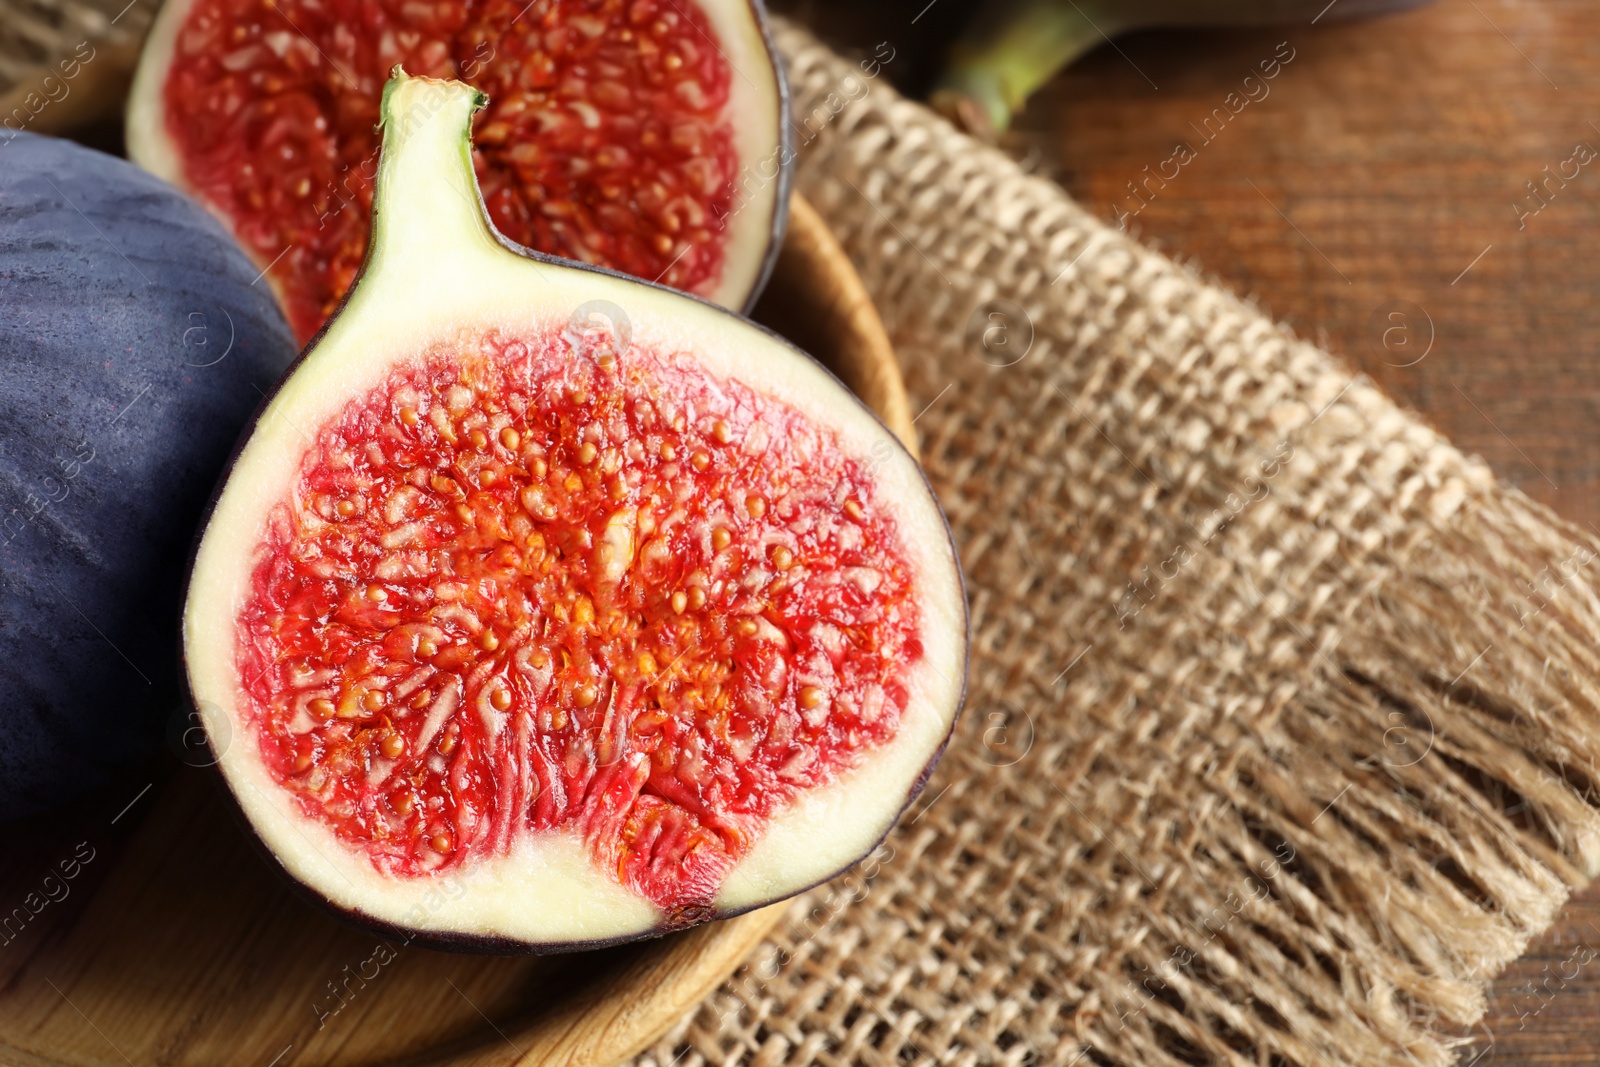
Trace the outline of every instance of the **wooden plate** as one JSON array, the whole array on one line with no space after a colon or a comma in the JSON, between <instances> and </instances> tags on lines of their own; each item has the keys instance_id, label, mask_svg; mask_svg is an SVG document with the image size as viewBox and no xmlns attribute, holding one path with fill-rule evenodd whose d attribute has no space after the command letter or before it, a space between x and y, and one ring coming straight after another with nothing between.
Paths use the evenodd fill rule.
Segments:
<instances>
[{"instance_id":1,"label":"wooden plate","mask_svg":"<svg viewBox=\"0 0 1600 1067\"><path fill-rule=\"evenodd\" d=\"M0 829L0 1063L44 1067L253 1064L274 1067L393 1064L606 1067L643 1049L709 994L771 929L783 905L650 942L601 951L549 957L477 957L438 953L347 927L297 896L250 843L212 771L167 763L114 790L97 794L63 812ZM755 316L820 357L909 444L913 439L907 401L888 341L856 274L814 210L797 196L777 272Z\"/></svg>"}]
</instances>

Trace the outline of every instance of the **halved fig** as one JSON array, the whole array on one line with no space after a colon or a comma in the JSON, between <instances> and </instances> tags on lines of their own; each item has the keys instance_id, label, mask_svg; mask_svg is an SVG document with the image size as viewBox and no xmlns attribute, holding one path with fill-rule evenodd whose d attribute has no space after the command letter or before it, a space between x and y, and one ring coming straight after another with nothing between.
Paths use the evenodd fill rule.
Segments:
<instances>
[{"instance_id":1,"label":"halved fig","mask_svg":"<svg viewBox=\"0 0 1600 1067\"><path fill-rule=\"evenodd\" d=\"M475 164L491 217L500 231L523 246L665 283L737 310L753 306L782 236L790 161L785 87L755 0L171 0L162 7L142 53L128 107L126 142L132 160L196 195L228 224L270 279L302 344L320 328L350 285L365 252L376 158L380 91L391 67L469 82L492 97L476 138Z\"/></svg>"},{"instance_id":2,"label":"halved fig","mask_svg":"<svg viewBox=\"0 0 1600 1067\"><path fill-rule=\"evenodd\" d=\"M185 641L190 683L226 779L254 830L289 874L342 911L437 942L540 951L633 939L755 908L823 881L867 854L920 789L952 730L966 677L966 614L959 568L943 516L916 462L874 416L813 360L746 320L703 301L612 273L529 255L495 233L474 185L468 130L483 96L464 84L397 75L386 91L371 250L348 300L259 415L220 492L194 563L186 604Z\"/></svg>"}]
</instances>

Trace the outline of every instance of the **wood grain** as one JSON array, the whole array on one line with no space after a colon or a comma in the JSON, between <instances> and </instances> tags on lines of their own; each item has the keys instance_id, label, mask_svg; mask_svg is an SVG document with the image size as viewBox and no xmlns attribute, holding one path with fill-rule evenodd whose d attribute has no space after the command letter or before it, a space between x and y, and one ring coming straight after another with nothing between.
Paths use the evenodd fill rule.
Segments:
<instances>
[{"instance_id":1,"label":"wood grain","mask_svg":"<svg viewBox=\"0 0 1600 1067\"><path fill-rule=\"evenodd\" d=\"M0 908L0 933L0 1062L30 1067L255 1064L294 1067L407 1063L460 1067L601 1067L624 1059L655 1039L727 977L780 918L783 904L646 943L587 953L549 957L475 957L435 952L350 927L295 894L253 843L212 771L162 762L121 786L0 834ZM779 272L762 307L771 324L807 323L806 344L845 381L854 384L903 441L912 442L911 422L893 354L858 279L816 213L797 197Z\"/></svg>"}]
</instances>

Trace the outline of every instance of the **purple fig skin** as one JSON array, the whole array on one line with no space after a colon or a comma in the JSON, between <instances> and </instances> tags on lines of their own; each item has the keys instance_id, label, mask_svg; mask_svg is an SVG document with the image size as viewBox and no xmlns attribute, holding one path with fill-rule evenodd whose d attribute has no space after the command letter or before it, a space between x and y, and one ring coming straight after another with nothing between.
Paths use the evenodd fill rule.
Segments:
<instances>
[{"instance_id":1,"label":"purple fig skin","mask_svg":"<svg viewBox=\"0 0 1600 1067\"><path fill-rule=\"evenodd\" d=\"M789 121L791 94L786 72L786 64L778 53L772 38L764 0L749 0L751 16L758 26L772 67L776 74L778 107L780 111L777 186L773 215L769 228L769 242L763 261L745 301L739 310L746 317L753 311L775 268L787 227L796 153L793 122Z\"/></svg>"},{"instance_id":2,"label":"purple fig skin","mask_svg":"<svg viewBox=\"0 0 1600 1067\"><path fill-rule=\"evenodd\" d=\"M108 781L158 749L167 720L184 705L176 635L186 556L206 500L241 427L293 358L294 346L283 318L253 265L216 220L177 189L121 160L53 137L0 133L0 424L0 771L0 822L44 811Z\"/></svg>"}]
</instances>

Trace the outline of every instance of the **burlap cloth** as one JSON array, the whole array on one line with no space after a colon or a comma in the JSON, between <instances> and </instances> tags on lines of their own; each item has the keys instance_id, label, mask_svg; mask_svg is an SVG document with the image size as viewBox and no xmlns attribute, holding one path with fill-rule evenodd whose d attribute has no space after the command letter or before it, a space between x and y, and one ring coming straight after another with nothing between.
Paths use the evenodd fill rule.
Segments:
<instances>
[{"instance_id":1,"label":"burlap cloth","mask_svg":"<svg viewBox=\"0 0 1600 1067\"><path fill-rule=\"evenodd\" d=\"M1450 1038L1482 1015L1485 981L1524 949L1570 892L1600 869L1600 819L1593 804L1600 740L1598 543L1508 487L1345 367L1238 298L1104 225L1063 194L894 93L872 62L845 61L800 29L780 23L802 149L797 185L833 225L873 294L906 371L927 469L951 520L966 571L974 628L971 687L959 732L923 798L861 872L795 903L777 937L641 1064L809 1064L1430 1065L1451 1063Z\"/></svg>"},{"instance_id":2,"label":"burlap cloth","mask_svg":"<svg viewBox=\"0 0 1600 1067\"><path fill-rule=\"evenodd\" d=\"M775 938L638 1065L762 1064L1436 1065L1451 1062L1451 1038L1483 1013L1485 982L1545 927L1569 892L1600 869L1599 732L1595 540L1510 488L1325 353L1298 340L1255 308L1102 224L1048 184L891 91L878 62L841 59L800 29L779 22L802 150L798 184L839 234L875 298L906 369L926 466L948 512L967 572L974 630L971 687L959 732L927 792L875 855L854 873L795 901ZM136 37L150 11L111 0L14 0L0 29L0 53L109 32Z\"/></svg>"}]
</instances>

